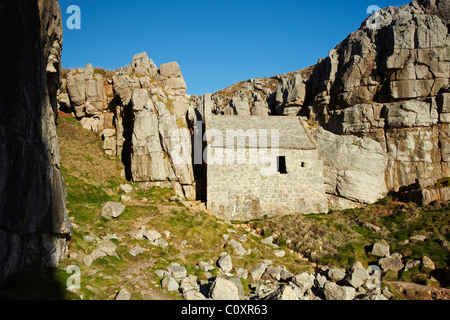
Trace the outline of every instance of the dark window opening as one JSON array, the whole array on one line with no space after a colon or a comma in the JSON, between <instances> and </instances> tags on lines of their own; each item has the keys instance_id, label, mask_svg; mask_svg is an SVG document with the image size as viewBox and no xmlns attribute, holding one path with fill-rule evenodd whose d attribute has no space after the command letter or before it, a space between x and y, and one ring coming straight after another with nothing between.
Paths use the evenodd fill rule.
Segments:
<instances>
[{"instance_id":1,"label":"dark window opening","mask_svg":"<svg viewBox=\"0 0 450 320\"><path fill-rule=\"evenodd\" d=\"M277 157L278 167L278 172L282 174L287 174L286 161L286 157L284 156L279 156L281 157Z\"/></svg>"},{"instance_id":2,"label":"dark window opening","mask_svg":"<svg viewBox=\"0 0 450 320\"><path fill-rule=\"evenodd\" d=\"M302 162L301 165L302 168L305 168L306 164L305 162Z\"/></svg>"}]
</instances>

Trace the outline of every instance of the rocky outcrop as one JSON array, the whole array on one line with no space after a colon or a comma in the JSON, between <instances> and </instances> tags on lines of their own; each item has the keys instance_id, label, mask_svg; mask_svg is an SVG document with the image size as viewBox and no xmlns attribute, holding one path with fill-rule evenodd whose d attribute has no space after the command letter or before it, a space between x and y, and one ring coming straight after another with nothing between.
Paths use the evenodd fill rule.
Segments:
<instances>
[{"instance_id":1,"label":"rocky outcrop","mask_svg":"<svg viewBox=\"0 0 450 320\"><path fill-rule=\"evenodd\" d=\"M194 114L190 99L186 92L186 85L178 63L174 62L163 64L158 68L145 52L134 55L130 66L114 71L108 71L88 65L84 68L80 68L68 71L59 94L59 106L60 110L71 114L80 121L84 128L97 132L102 135L104 151L109 155L121 157L127 178L148 187L172 187L178 195L192 200L196 197L192 164L191 137L188 127L189 116Z\"/></svg>"},{"instance_id":2,"label":"rocky outcrop","mask_svg":"<svg viewBox=\"0 0 450 320\"><path fill-rule=\"evenodd\" d=\"M306 94L306 81L309 77L313 68L311 67L299 71L286 74L281 74L274 77L266 78L256 78L240 82L216 93L211 96L213 102L212 113L216 115L251 115L256 116L279 115L296 115L304 102ZM200 103L196 105L200 108Z\"/></svg>"},{"instance_id":3,"label":"rocky outcrop","mask_svg":"<svg viewBox=\"0 0 450 320\"><path fill-rule=\"evenodd\" d=\"M388 162L388 156L377 142L368 138L361 138L354 136L346 136L336 135L319 127L314 133L313 136L317 143L319 158L323 160L324 164L324 174L326 189L328 196L330 207L334 209L342 209L358 206L362 204L371 204L384 197L388 191L385 181L385 173Z\"/></svg>"},{"instance_id":4,"label":"rocky outcrop","mask_svg":"<svg viewBox=\"0 0 450 320\"><path fill-rule=\"evenodd\" d=\"M43 268L55 268L66 253L66 239L71 235L71 226L67 216L65 204L66 193L59 167L59 148L56 134L55 115L57 108L56 94L59 84L61 50L62 46L62 23L60 9L57 0L43 0L32 2L19 0L2 2L0 9L1 39L7 44L0 53L0 63L2 70L0 77L0 273L0 284L12 275L27 270L37 270Z\"/></svg>"},{"instance_id":5,"label":"rocky outcrop","mask_svg":"<svg viewBox=\"0 0 450 320\"><path fill-rule=\"evenodd\" d=\"M440 178L449 176L449 154L448 91L450 61L449 56L449 39L445 16L447 5L442 1L421 1L422 6L417 2L398 8L391 7L381 10L380 29L369 28L366 22L356 31L330 52L329 56L317 64L306 86L307 92L302 112L328 130L341 135L351 135L375 139L389 156L385 180L388 189L397 191L403 186L413 184L417 178L421 179L431 177Z\"/></svg>"}]
</instances>

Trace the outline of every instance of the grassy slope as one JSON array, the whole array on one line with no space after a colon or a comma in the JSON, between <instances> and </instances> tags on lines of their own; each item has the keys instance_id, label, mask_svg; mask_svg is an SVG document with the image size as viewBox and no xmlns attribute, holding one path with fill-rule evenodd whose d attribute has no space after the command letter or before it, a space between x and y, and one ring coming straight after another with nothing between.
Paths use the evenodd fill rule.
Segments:
<instances>
[{"instance_id":1,"label":"grassy slope","mask_svg":"<svg viewBox=\"0 0 450 320\"><path fill-rule=\"evenodd\" d=\"M284 243L288 242L290 247L303 254L318 264L331 265L347 268L356 261L360 261L367 266L377 262L379 258L371 254L372 245L379 241L386 241L391 247L390 253L401 252L404 261L413 260L421 260L424 255L432 259L436 264L437 270L432 271L420 266L414 268L409 271L387 272L384 276L386 281L397 280L415 282L420 284L439 285L431 277L438 279L441 286L450 287L443 274L443 270L450 262L450 214L449 203L443 203L433 206L422 208L411 203L407 204L394 201L390 196L376 204L363 208L330 213L326 215L294 216L273 219L254 223L254 227L261 229L264 234L278 233L278 243ZM380 228L377 232L364 227L361 222L368 222ZM426 236L426 241L411 241L410 237L416 235Z\"/></svg>"}]
</instances>

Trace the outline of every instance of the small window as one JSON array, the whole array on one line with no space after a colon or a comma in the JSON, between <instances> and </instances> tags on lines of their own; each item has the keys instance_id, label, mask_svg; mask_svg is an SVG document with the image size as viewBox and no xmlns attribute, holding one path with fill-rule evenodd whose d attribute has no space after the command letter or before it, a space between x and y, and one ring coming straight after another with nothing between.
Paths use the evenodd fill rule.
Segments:
<instances>
[{"instance_id":1,"label":"small window","mask_svg":"<svg viewBox=\"0 0 450 320\"><path fill-rule=\"evenodd\" d=\"M286 161L286 157L284 156L279 156L281 157L277 157L278 168L278 172L282 174L287 174Z\"/></svg>"},{"instance_id":2,"label":"small window","mask_svg":"<svg viewBox=\"0 0 450 320\"><path fill-rule=\"evenodd\" d=\"M301 167L304 168L306 167L306 163L305 162L301 162Z\"/></svg>"}]
</instances>

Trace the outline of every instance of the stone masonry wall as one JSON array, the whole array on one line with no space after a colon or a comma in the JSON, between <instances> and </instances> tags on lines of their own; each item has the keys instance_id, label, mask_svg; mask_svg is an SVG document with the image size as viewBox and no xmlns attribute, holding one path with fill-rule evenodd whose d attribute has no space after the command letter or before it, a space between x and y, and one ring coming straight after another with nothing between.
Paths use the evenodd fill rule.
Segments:
<instances>
[{"instance_id":1,"label":"stone masonry wall","mask_svg":"<svg viewBox=\"0 0 450 320\"><path fill-rule=\"evenodd\" d=\"M276 160L276 154L268 150L268 155L273 155L273 164L238 164L236 160L234 164L208 164L207 206L210 212L222 218L242 221L260 218L266 216L275 216L293 214L306 214L327 212L328 208L323 175L323 163L318 158L317 150L304 150L280 149L279 156L286 156L287 174L282 174L277 171ZM229 150L217 148L213 151L226 154ZM238 152L244 152L247 160L251 151L247 149ZM236 155L238 151L231 150Z\"/></svg>"}]
</instances>

